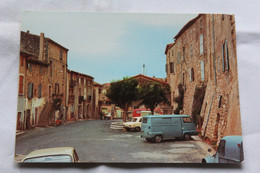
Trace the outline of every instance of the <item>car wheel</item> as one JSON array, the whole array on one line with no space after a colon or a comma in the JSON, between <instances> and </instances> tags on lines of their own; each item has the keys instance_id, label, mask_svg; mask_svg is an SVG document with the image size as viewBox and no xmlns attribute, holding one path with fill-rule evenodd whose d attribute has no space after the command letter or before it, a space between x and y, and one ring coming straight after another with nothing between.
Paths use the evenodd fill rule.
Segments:
<instances>
[{"instance_id":1,"label":"car wheel","mask_svg":"<svg viewBox=\"0 0 260 173\"><path fill-rule=\"evenodd\" d=\"M135 130L135 131L139 132L140 131L140 127L136 127Z\"/></svg>"},{"instance_id":2,"label":"car wheel","mask_svg":"<svg viewBox=\"0 0 260 173\"><path fill-rule=\"evenodd\" d=\"M191 139L191 135L188 133L184 135L185 140L190 140Z\"/></svg>"},{"instance_id":3,"label":"car wheel","mask_svg":"<svg viewBox=\"0 0 260 173\"><path fill-rule=\"evenodd\" d=\"M158 135L154 137L154 141L157 143L160 143L162 140L162 136Z\"/></svg>"}]
</instances>

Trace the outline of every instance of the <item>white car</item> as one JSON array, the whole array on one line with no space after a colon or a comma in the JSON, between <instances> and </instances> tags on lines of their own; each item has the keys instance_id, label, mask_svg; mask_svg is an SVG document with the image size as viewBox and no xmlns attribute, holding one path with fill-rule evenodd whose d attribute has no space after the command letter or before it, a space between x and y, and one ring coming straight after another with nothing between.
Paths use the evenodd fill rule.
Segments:
<instances>
[{"instance_id":1,"label":"white car","mask_svg":"<svg viewBox=\"0 0 260 173\"><path fill-rule=\"evenodd\" d=\"M76 150L72 147L58 147L56 148L48 148L44 149L36 150L28 154L22 161L22 162L27 163L32 163L32 162L36 163L51 162L58 163L79 162L79 159Z\"/></svg>"},{"instance_id":2,"label":"white car","mask_svg":"<svg viewBox=\"0 0 260 173\"><path fill-rule=\"evenodd\" d=\"M130 120L130 122L123 123L123 127L128 131L140 131L141 129L141 127L142 117L132 117Z\"/></svg>"}]
</instances>

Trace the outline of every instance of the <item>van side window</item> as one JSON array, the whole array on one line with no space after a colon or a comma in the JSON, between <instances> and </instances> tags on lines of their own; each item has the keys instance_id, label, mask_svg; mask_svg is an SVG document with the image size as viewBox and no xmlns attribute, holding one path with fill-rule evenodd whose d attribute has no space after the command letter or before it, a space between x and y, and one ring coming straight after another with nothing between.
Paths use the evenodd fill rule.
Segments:
<instances>
[{"instance_id":1,"label":"van side window","mask_svg":"<svg viewBox=\"0 0 260 173\"><path fill-rule=\"evenodd\" d=\"M191 118L187 117L184 117L183 120L184 123L191 123L192 122Z\"/></svg>"},{"instance_id":2,"label":"van side window","mask_svg":"<svg viewBox=\"0 0 260 173\"><path fill-rule=\"evenodd\" d=\"M147 118L143 118L142 123L146 124L147 122Z\"/></svg>"},{"instance_id":3,"label":"van side window","mask_svg":"<svg viewBox=\"0 0 260 173\"><path fill-rule=\"evenodd\" d=\"M219 155L224 156L225 154L225 145L226 141L225 140L221 140L219 144L218 151Z\"/></svg>"},{"instance_id":4,"label":"van side window","mask_svg":"<svg viewBox=\"0 0 260 173\"><path fill-rule=\"evenodd\" d=\"M169 117L163 117L165 118L160 118L152 119L152 123L153 122L159 125L159 124L163 125L164 124L171 124L171 118Z\"/></svg>"}]
</instances>

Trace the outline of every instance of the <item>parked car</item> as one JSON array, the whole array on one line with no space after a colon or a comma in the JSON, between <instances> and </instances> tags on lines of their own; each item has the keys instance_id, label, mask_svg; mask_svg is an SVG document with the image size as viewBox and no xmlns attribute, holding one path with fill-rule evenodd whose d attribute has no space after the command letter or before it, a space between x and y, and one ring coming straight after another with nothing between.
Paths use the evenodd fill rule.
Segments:
<instances>
[{"instance_id":1,"label":"parked car","mask_svg":"<svg viewBox=\"0 0 260 173\"><path fill-rule=\"evenodd\" d=\"M143 117L141 127L141 137L146 139L149 142L155 142L159 143L164 139L185 138L186 140L190 140L191 139L191 135L197 135L196 126L193 122L189 115L150 115Z\"/></svg>"},{"instance_id":2,"label":"parked car","mask_svg":"<svg viewBox=\"0 0 260 173\"><path fill-rule=\"evenodd\" d=\"M130 122L123 123L123 127L128 131L140 131L141 129L141 127L142 117L132 117L130 120Z\"/></svg>"},{"instance_id":3,"label":"parked car","mask_svg":"<svg viewBox=\"0 0 260 173\"><path fill-rule=\"evenodd\" d=\"M224 137L220 140L218 148L216 153L212 156L208 155L208 156L202 159L202 163L240 163L244 160L243 145L242 136L228 136ZM210 148L207 152L211 152Z\"/></svg>"},{"instance_id":4,"label":"parked car","mask_svg":"<svg viewBox=\"0 0 260 173\"><path fill-rule=\"evenodd\" d=\"M79 159L76 150L72 147L58 147L56 148L51 148L36 150L28 154L22 161L22 162L29 163L38 163L47 162L62 163L75 162L79 162Z\"/></svg>"}]
</instances>

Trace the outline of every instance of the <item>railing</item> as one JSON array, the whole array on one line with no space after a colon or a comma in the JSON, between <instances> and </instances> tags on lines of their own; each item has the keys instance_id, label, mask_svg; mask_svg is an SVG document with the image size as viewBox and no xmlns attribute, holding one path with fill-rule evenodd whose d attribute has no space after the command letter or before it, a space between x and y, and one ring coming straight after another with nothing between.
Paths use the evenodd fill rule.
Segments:
<instances>
[{"instance_id":1,"label":"railing","mask_svg":"<svg viewBox=\"0 0 260 173\"><path fill-rule=\"evenodd\" d=\"M69 102L70 103L74 103L75 99L75 95L69 95L68 103Z\"/></svg>"},{"instance_id":2,"label":"railing","mask_svg":"<svg viewBox=\"0 0 260 173\"><path fill-rule=\"evenodd\" d=\"M84 100L84 96L79 96L79 104L81 104Z\"/></svg>"},{"instance_id":3,"label":"railing","mask_svg":"<svg viewBox=\"0 0 260 173\"><path fill-rule=\"evenodd\" d=\"M70 80L69 85L71 87L75 87L76 85L76 80Z\"/></svg>"}]
</instances>

